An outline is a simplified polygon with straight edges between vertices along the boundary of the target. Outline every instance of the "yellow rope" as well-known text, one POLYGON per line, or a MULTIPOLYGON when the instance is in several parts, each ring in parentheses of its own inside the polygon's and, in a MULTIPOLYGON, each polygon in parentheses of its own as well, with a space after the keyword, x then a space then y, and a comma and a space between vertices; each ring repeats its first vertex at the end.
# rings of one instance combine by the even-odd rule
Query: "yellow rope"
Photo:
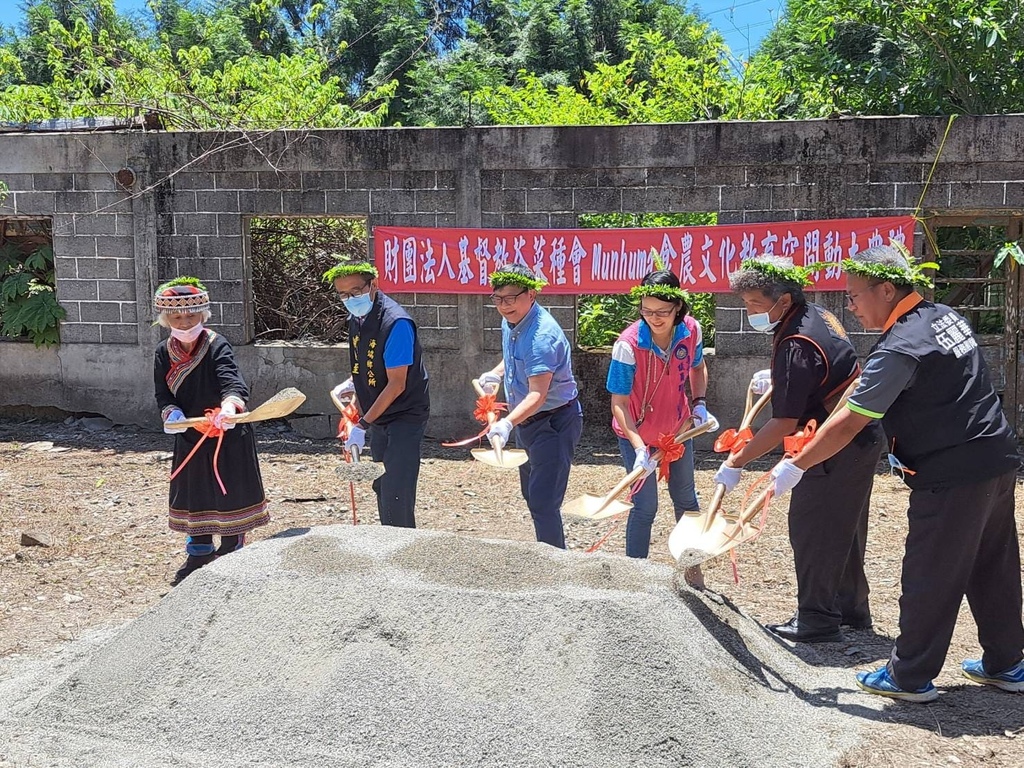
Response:
POLYGON ((920 216, 921 208, 939 161, 945 144, 954 121, 958 115, 953 113, 949 117, 945 131, 921 193, 916 209, 912 215, 915 221, 921 224, 926 237, 933 251, 934 257, 937 261, 941 257, 940 250, 934 235, 930 229, 925 218, 920 216))

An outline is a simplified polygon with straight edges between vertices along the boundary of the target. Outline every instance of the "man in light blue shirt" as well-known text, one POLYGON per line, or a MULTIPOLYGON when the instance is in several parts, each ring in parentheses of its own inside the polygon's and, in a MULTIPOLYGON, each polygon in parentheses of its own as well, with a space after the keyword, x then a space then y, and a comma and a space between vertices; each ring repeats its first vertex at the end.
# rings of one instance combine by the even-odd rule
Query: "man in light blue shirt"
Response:
POLYGON ((505 446, 514 427, 517 433, 517 444, 527 452, 528 461, 519 467, 521 488, 533 520, 538 541, 565 549, 565 542, 560 508, 565 494, 572 458, 582 431, 582 413, 578 400, 578 391, 571 367, 571 347, 562 329, 547 310, 536 303, 536 296, 545 284, 525 265, 509 265, 491 274, 492 300, 502 318, 502 361, 493 369, 480 376, 478 381, 484 390, 493 392, 504 382, 509 411, 506 417, 494 423, 487 436, 505 446))

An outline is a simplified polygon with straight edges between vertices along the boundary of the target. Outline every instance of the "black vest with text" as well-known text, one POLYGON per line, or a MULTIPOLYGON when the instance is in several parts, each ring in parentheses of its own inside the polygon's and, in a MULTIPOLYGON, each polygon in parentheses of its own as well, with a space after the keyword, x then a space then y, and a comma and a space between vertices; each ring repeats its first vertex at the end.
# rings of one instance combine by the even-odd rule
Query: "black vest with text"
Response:
POLYGON ((388 380, 383 358, 385 345, 395 322, 406 319, 414 325, 413 360, 408 369, 405 389, 374 423, 383 425, 396 420, 427 422, 430 409, 428 375, 422 361, 422 351, 415 325, 408 313, 395 301, 378 290, 372 309, 362 320, 350 316, 348 324, 350 355, 353 382, 359 403, 364 413, 368 411, 387 384, 388 380))
POLYGON ((948 306, 921 301, 884 332, 872 351, 891 351, 906 355, 917 361, 918 367, 910 383, 886 412, 882 421, 892 452, 913 474, 907 473, 904 479, 912 489, 946 487, 976 483, 1016 469, 1019 464, 1016 443, 976 341, 966 320, 948 306))
POLYGON ((819 305, 809 303, 798 304, 784 317, 773 338, 773 369, 775 354, 783 341, 793 338, 804 340, 816 347, 825 362, 826 370, 814 396, 808 404, 806 411, 799 420, 799 426, 814 418, 820 427, 847 387, 859 374, 860 370, 855 351, 840 321, 831 313, 819 305))

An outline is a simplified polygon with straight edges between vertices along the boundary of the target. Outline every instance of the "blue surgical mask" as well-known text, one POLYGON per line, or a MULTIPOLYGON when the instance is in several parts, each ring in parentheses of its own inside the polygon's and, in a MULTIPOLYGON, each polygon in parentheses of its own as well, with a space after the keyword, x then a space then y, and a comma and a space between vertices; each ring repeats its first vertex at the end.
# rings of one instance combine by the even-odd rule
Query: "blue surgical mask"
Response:
POLYGON ((781 297, 779 298, 768 312, 754 314, 747 317, 749 325, 756 331, 767 333, 771 331, 779 324, 780 320, 770 321, 770 312, 774 309, 781 297))
POLYGON ((368 314, 372 307, 373 301, 370 296, 369 292, 360 295, 344 299, 343 303, 346 309, 351 315, 361 318, 368 314))

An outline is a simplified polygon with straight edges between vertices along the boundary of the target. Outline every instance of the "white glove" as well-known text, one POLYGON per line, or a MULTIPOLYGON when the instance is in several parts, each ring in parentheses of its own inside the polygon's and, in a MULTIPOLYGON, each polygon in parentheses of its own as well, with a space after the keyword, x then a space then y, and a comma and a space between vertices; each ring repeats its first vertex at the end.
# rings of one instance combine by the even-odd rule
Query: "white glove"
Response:
POLYGON ((347 398, 351 398, 355 395, 355 391, 353 379, 350 377, 338 385, 332 390, 332 394, 339 400, 343 400, 347 398))
POLYGON ((742 474, 742 468, 727 466, 726 462, 723 462, 714 476, 714 483, 725 486, 727 492, 732 492, 740 482, 742 474))
POLYGON ((800 482, 805 471, 794 465, 790 459, 784 459, 771 470, 771 475, 774 481, 773 488, 773 492, 776 497, 780 497, 794 488, 800 482))
POLYGON ((501 448, 507 445, 513 426, 512 422, 507 418, 502 418, 494 423, 488 431, 486 436, 491 443, 497 447, 501 448))
POLYGON ((750 388, 754 394, 760 396, 766 393, 771 386, 771 372, 768 368, 756 372, 752 378, 750 388))
POLYGON ((693 426, 698 427, 708 421, 709 417, 705 402, 699 402, 692 409, 693 426))
POLYGON ((353 424, 350 429, 348 437, 345 441, 344 446, 347 451, 356 446, 361 452, 365 447, 365 442, 366 430, 357 424, 353 424))
POLYGON ((186 417, 180 409, 175 408, 168 416, 163 428, 165 433, 170 434, 174 434, 186 432, 188 428, 186 427, 174 427, 170 426, 172 423, 177 422, 184 421, 186 417))
POLYGON ((480 387, 485 393, 492 394, 497 392, 502 383, 502 378, 490 370, 478 377, 477 382, 480 387))
POLYGON ((644 446, 636 451, 635 459, 633 464, 632 471, 636 471, 642 468, 644 471, 643 478, 655 471, 658 463, 651 458, 648 447, 644 446))
POLYGON ((224 418, 226 416, 235 416, 238 412, 237 405, 232 401, 224 401, 221 405, 220 413, 214 419, 214 426, 222 430, 229 430, 236 426, 234 422, 224 418))

